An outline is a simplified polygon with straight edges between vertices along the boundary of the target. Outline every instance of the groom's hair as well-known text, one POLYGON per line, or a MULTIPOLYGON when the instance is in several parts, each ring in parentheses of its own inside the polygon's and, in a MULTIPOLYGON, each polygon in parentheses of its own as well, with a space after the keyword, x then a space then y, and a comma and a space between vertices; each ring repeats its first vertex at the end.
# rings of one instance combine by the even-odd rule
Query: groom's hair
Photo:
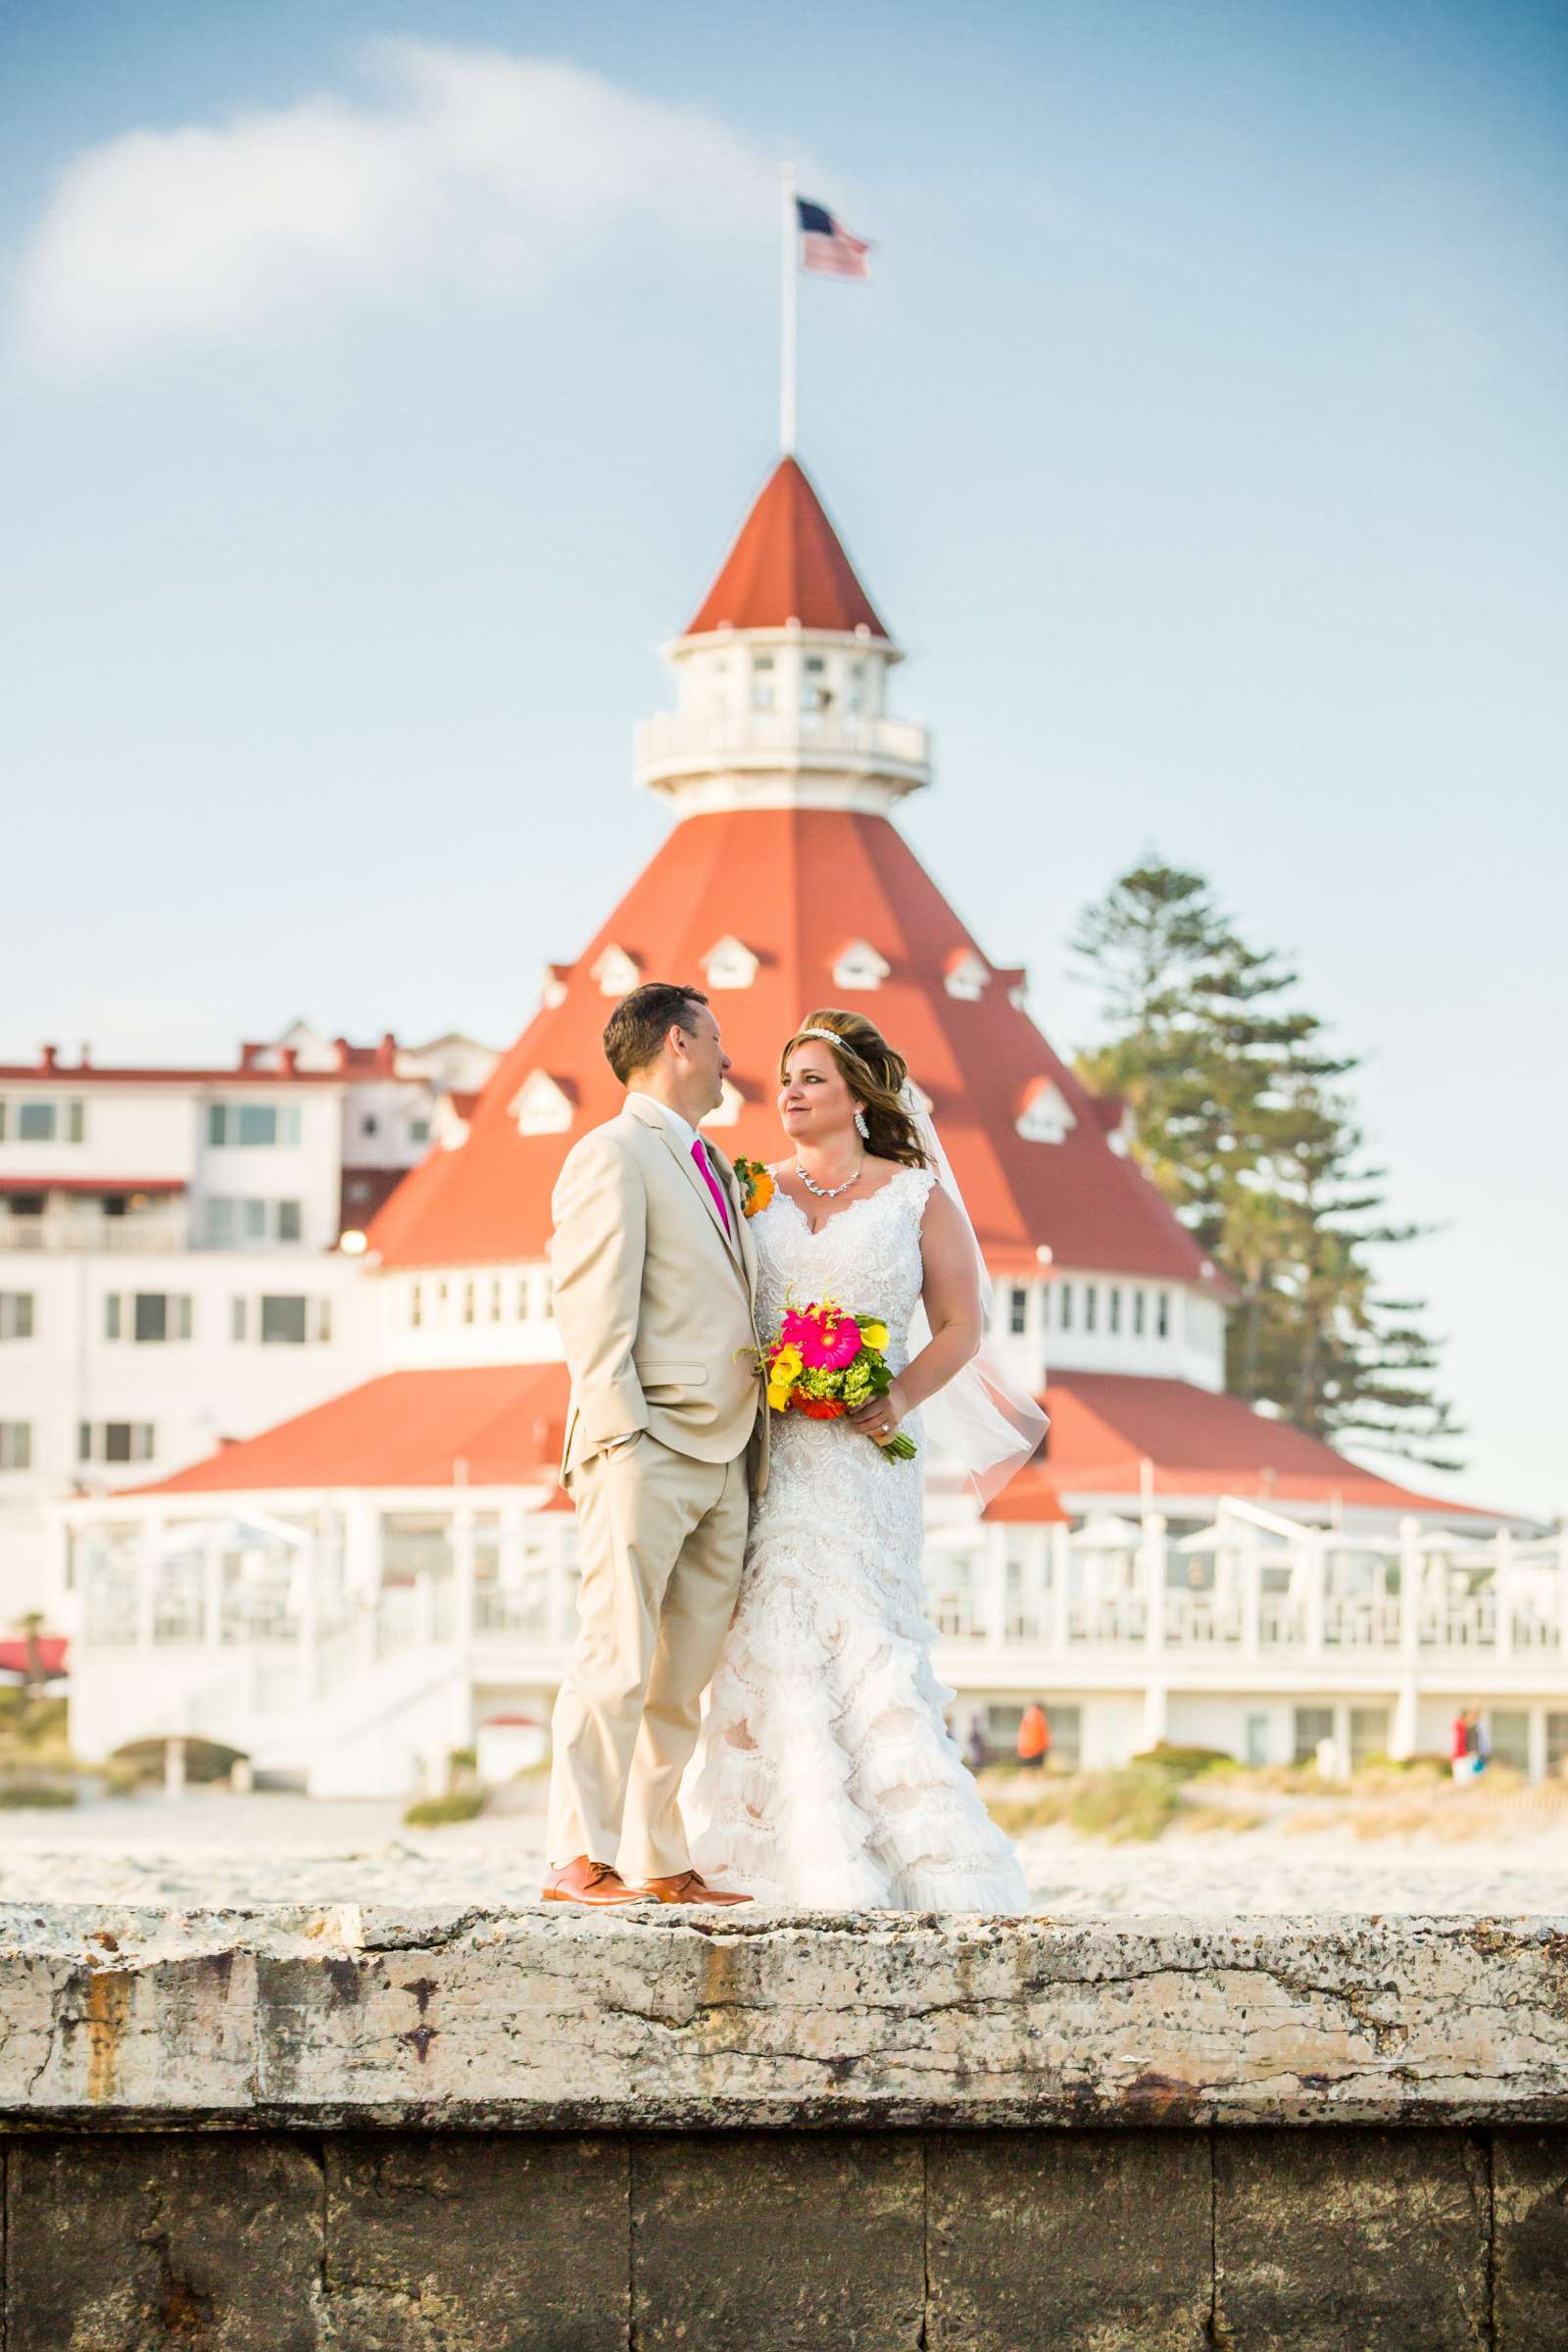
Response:
POLYGON ((604 1050, 613 1071, 624 1086, 636 1072, 647 1068, 659 1059, 669 1027, 692 1030, 692 1006, 708 1004, 708 997, 696 989, 659 981, 640 985, 617 1004, 603 1033, 604 1050))

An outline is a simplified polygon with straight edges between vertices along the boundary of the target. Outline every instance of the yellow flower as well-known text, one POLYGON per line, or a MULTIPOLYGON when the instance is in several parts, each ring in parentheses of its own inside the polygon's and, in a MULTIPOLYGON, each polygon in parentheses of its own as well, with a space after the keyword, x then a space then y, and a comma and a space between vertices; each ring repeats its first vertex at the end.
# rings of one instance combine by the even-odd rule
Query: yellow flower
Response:
POLYGON ((860 1323, 859 1329, 862 1345, 873 1349, 884 1349, 888 1344, 889 1336, 887 1326, 879 1321, 869 1320, 860 1323))
POLYGON ((749 1219, 767 1207, 776 1191, 775 1181, 768 1170, 764 1167, 758 1170, 752 1177, 746 1193, 743 1204, 745 1214, 749 1219))

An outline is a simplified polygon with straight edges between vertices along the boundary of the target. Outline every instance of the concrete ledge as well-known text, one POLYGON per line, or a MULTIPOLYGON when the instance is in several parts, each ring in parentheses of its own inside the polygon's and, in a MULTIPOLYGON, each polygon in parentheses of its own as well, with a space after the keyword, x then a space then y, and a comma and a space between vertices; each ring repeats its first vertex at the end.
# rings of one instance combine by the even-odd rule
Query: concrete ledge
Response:
POLYGON ((545 1908, 400 1912, 341 1907, 177 1914, 122 1908, 0 1906, 0 2124, 7 2129, 174 2126, 309 2129, 761 2131, 787 2124, 843 2127, 1541 2124, 1568 2121, 1568 1919, 1260 1919, 1224 1931, 1179 1918, 1086 1924, 880 1915, 581 1915, 545 1908))

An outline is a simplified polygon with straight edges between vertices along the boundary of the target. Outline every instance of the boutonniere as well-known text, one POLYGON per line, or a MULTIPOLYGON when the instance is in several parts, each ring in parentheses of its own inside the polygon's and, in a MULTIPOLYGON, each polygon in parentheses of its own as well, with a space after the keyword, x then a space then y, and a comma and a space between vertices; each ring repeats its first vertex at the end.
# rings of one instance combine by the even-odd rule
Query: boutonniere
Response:
POLYGON ((731 1164, 741 1192, 743 1212, 749 1220, 766 1207, 773 1198, 776 1190, 775 1180, 764 1164, 738 1155, 731 1164))

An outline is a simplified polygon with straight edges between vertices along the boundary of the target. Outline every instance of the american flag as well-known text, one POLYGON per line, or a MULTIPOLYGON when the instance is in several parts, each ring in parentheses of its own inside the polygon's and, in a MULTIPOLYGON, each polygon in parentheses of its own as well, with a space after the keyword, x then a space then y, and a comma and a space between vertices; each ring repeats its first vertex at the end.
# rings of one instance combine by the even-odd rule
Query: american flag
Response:
POLYGON ((868 279, 871 274, 868 260, 869 244, 849 232, 822 205, 797 197, 802 265, 807 271, 856 279, 868 279))

